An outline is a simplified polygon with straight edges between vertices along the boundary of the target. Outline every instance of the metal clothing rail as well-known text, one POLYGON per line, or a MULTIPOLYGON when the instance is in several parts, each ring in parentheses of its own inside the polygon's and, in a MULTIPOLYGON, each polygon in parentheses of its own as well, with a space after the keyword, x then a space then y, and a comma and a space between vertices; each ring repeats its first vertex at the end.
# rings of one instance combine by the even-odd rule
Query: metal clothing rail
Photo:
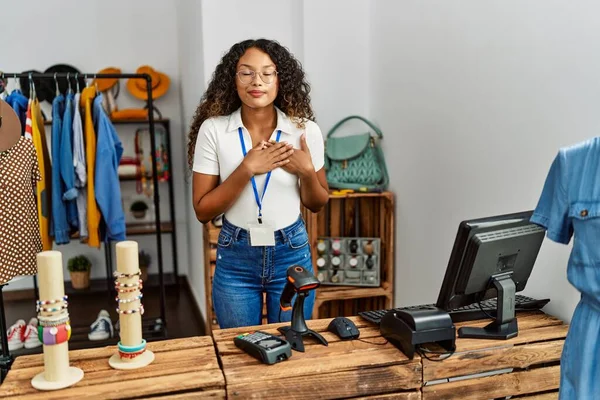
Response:
MULTIPOLYGON (((34 79, 46 79, 55 81, 59 78, 66 79, 68 83, 73 78, 77 83, 79 78, 90 79, 141 79, 146 80, 148 119, 151 146, 152 174, 152 179, 154 187, 154 198, 155 222, 159 276, 160 306, 160 312, 165 334, 166 337, 166 310, 163 265, 162 240, 158 178, 156 158, 155 155, 156 150, 155 123, 152 90, 152 77, 148 74, 134 74, 88 73, 12 73, 0 72, 0 78, 5 79, 16 79, 27 78, 32 84, 34 79)), ((107 256, 107 263, 112 264, 112 256, 111 252, 110 241, 105 241, 105 252, 107 256)), ((110 273, 106 281, 110 281, 111 278, 110 273)), ((1 311, 4 318, 4 310, 2 307, 1 311)), ((175 225, 175 220, 171 222, 175 225)), ((110 284, 107 285, 110 290, 110 284)), ((170 207, 174 207, 173 203, 170 207)))

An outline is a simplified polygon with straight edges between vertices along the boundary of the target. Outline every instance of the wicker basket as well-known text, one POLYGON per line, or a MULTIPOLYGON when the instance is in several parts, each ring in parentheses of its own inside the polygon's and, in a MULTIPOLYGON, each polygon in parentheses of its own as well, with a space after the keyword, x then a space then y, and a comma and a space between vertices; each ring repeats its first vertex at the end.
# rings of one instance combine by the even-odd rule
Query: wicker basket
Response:
POLYGON ((73 288, 76 289, 85 289, 89 287, 90 285, 90 272, 92 271, 87 270, 89 271, 84 271, 70 272, 71 282, 73 288))

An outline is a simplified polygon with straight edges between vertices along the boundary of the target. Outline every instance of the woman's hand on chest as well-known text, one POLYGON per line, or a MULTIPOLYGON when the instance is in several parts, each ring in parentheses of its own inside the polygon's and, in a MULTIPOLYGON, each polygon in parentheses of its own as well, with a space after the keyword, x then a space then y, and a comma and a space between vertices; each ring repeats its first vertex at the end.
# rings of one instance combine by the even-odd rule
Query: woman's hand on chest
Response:
MULTIPOLYGON (((289 173, 299 177, 313 172, 314 168, 310 151, 306 142, 305 134, 303 134, 300 139, 300 149, 293 149, 293 152, 288 159, 290 161, 280 167, 289 173)), ((272 147, 277 145, 277 143, 271 142, 267 142, 267 147, 272 147)))
POLYGON ((252 176, 266 173, 278 167, 282 167, 291 162, 290 159, 294 152, 292 145, 284 142, 271 144, 263 141, 259 143, 250 150, 244 158, 242 163, 252 175, 252 176))

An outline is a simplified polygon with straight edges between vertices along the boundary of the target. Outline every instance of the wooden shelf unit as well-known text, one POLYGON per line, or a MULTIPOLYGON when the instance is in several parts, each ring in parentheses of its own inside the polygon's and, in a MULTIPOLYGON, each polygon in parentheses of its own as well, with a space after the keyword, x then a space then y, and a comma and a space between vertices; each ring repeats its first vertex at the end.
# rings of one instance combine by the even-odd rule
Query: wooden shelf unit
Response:
MULTIPOLYGON (((307 227, 315 271, 317 273, 316 261, 317 257, 316 245, 318 237, 325 236, 354 236, 355 228, 355 206, 359 204, 360 214, 358 230, 361 237, 378 237, 381 241, 381 287, 329 286, 323 285, 318 287, 312 319, 357 315, 359 311, 393 308, 394 295, 394 256, 395 228, 394 195, 390 192, 383 193, 356 193, 341 195, 330 194, 329 207, 316 214, 303 207, 301 211, 307 227), (342 209, 344 213, 344 224, 341 223, 342 209)), ((220 228, 208 223, 203 226, 206 306, 206 323, 207 335, 219 328, 214 313, 212 301, 212 279, 215 272, 217 244, 220 228)), ((263 307, 263 324, 266 324, 266 309, 263 307)))

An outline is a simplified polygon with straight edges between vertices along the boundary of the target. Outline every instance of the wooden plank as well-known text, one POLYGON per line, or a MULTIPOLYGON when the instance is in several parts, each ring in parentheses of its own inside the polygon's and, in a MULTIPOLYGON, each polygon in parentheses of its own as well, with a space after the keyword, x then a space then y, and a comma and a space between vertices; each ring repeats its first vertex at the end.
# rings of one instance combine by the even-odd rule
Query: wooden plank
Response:
MULTIPOLYGON (((157 376, 140 379, 127 379, 123 377, 118 381, 108 384, 103 381, 107 376, 104 372, 100 378, 94 374, 85 374, 84 379, 71 388, 64 390, 44 392, 43 396, 44 400, 84 397, 110 399, 131 398, 132 396, 141 397, 157 394, 165 394, 170 392, 208 389, 209 390, 219 389, 224 386, 223 376, 219 370, 203 371, 157 376), (90 385, 90 381, 95 382, 90 385)), ((40 392, 35 389, 27 382, 22 382, 19 392, 15 394, 15 389, 11 388, 4 391, 3 397, 20 395, 19 399, 25 400, 29 399, 36 400, 40 399, 40 392)), ((1 388, 4 390, 4 383, 1 388)))
POLYGON ((225 389, 219 389, 215 390, 209 390, 200 392, 190 393, 185 393, 170 395, 152 397, 153 400, 196 400, 200 397, 203 399, 207 398, 214 399, 226 399, 226 393, 225 389))
POLYGON ((513 399, 534 400, 557 400, 559 396, 559 392, 558 391, 554 391, 552 392, 551 392, 540 394, 524 396, 513 397, 513 399))
POLYGON ((237 384, 253 382, 259 376, 268 375, 270 379, 287 379, 291 376, 308 376, 316 374, 333 373, 343 371, 379 367, 377 366, 403 364, 400 366, 408 371, 418 370, 421 375, 421 366, 420 359, 416 358, 410 361, 398 350, 394 348, 385 350, 373 349, 369 351, 357 351, 344 354, 336 353, 328 357, 311 349, 310 353, 304 353, 302 358, 297 354, 293 354, 289 362, 280 363, 275 370, 263 364, 251 362, 241 366, 236 359, 241 356, 229 356, 221 357, 224 373, 228 384, 237 384))
POLYGON ((385 296, 390 292, 380 287, 376 288, 363 287, 365 288, 358 287, 342 286, 339 287, 335 286, 321 286, 317 291, 317 296, 320 301, 327 301, 374 297, 385 296))
POLYGON ((423 378, 425 382, 441 379, 475 374, 509 368, 526 368, 539 364, 560 361, 564 340, 555 341, 538 343, 506 348, 497 348, 456 354, 440 362, 423 359, 423 378))
MULTIPOLYGON (((258 374, 243 383, 232 383, 228 377, 227 393, 229 398, 248 398, 279 399, 283 398, 306 399, 332 399, 353 397, 359 395, 364 395, 396 392, 401 390, 420 387, 420 363, 415 362, 410 369, 405 366, 386 366, 375 368, 364 368, 341 372, 325 373, 327 371, 312 369, 317 373, 308 375, 299 375, 295 373, 291 375, 275 377, 274 372, 265 371, 262 379, 257 379, 258 374)), ((279 365, 289 364, 293 365, 290 361, 279 365)))
POLYGON ((553 366, 545 368, 538 368, 528 371, 510 373, 488 377, 464 380, 441 384, 426 386, 423 387, 423 400, 438 399, 444 399, 455 398, 458 392, 461 400, 481 399, 484 392, 486 398, 497 398, 522 394, 526 394, 543 392, 558 389, 560 378, 560 366, 553 366))
POLYGON ((163 400, 195 400, 199 398, 206 399, 204 398, 217 399, 226 399, 226 393, 225 389, 219 389, 215 390, 209 390, 200 392, 184 393, 172 395, 159 396, 157 397, 153 396, 152 399, 154 400, 158 399, 163 400))
MULTIPOLYGON (((553 316, 546 314, 541 311, 527 311, 525 312, 517 312, 518 324, 519 331, 547 326, 558 325, 564 324, 564 322, 553 316)), ((476 321, 469 321, 459 322, 455 324, 457 331, 461 326, 478 327, 483 327, 490 323, 491 319, 484 319, 476 321)))
POLYGON ((404 392, 387 394, 379 395, 381 394, 371 396, 361 397, 355 398, 355 400, 363 400, 367 399, 372 400, 421 400, 422 396, 420 391, 411 391, 409 392, 404 392))

